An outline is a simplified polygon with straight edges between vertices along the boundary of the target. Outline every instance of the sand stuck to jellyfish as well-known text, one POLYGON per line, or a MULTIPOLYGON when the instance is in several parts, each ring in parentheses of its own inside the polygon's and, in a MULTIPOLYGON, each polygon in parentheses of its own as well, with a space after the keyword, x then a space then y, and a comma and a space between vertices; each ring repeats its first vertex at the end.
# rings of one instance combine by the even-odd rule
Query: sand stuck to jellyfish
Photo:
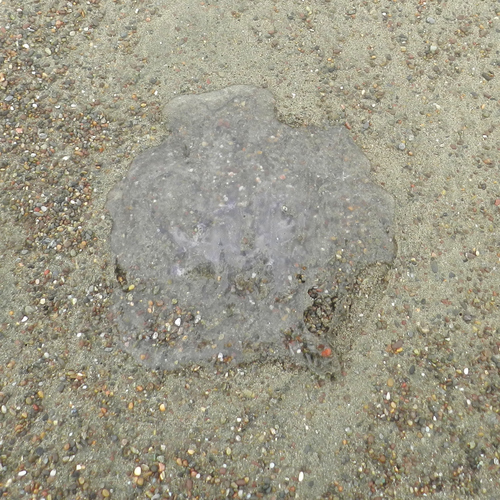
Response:
POLYGON ((171 101, 164 110, 170 136, 159 146, 143 153, 134 160, 126 177, 109 193, 108 207, 113 220, 110 245, 116 259, 117 284, 113 298, 113 315, 122 346, 145 366, 168 371, 214 363, 239 365, 260 361, 283 361, 312 367, 318 372, 336 374, 340 355, 336 340, 347 323, 352 302, 359 299, 358 286, 365 274, 377 270, 381 278, 394 258, 395 248, 392 231, 393 201, 389 194, 369 179, 369 162, 343 128, 292 128, 279 122, 275 117, 273 96, 268 90, 245 86, 237 86, 206 94, 182 96, 171 101))

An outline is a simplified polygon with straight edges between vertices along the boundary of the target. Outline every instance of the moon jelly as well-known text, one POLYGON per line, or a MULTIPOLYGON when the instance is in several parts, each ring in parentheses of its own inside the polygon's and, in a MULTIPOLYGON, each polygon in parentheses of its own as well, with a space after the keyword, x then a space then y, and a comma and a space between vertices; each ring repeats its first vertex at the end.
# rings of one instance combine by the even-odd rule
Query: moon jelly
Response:
POLYGON ((340 353, 335 340, 345 326, 353 301, 359 300, 358 288, 363 276, 377 268, 381 278, 394 258, 395 248, 392 231, 393 201, 389 194, 369 179, 369 162, 343 128, 291 128, 275 118, 273 97, 268 90, 245 86, 234 86, 215 92, 177 97, 166 106, 164 112, 170 134, 162 145, 146 151, 134 160, 127 175, 109 194, 108 208, 112 216, 111 248, 116 260, 117 284, 113 300, 113 314, 124 348, 146 366, 169 371, 212 363, 245 364, 269 360, 306 364, 319 372, 336 373, 340 353))

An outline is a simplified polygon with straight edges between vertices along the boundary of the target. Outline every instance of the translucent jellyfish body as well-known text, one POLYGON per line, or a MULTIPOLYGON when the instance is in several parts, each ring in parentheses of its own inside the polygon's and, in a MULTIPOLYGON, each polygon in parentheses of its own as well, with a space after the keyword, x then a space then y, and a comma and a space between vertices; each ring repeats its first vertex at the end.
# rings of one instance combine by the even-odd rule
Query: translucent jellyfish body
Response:
POLYGON ((170 102, 164 110, 170 134, 163 144, 136 157, 126 177, 109 193, 108 207, 113 219, 111 247, 116 259, 117 280, 113 310, 117 328, 125 348, 147 366, 168 370, 211 363, 246 363, 264 360, 289 360, 334 374, 339 361, 334 340, 347 320, 360 275, 377 266, 382 269, 393 261, 395 250, 392 231, 393 201, 389 194, 369 179, 369 162, 343 128, 314 129, 289 127, 276 120, 272 95, 266 90, 242 85, 211 93, 178 97, 170 102))

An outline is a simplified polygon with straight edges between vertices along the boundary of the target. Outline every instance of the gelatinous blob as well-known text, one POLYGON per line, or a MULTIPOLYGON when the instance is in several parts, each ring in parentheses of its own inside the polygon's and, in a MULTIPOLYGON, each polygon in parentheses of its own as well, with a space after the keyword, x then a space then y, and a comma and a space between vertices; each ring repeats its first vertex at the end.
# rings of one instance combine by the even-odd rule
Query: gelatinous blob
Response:
POLYGON ((292 360, 331 374, 337 370, 338 359, 335 339, 346 320, 360 280, 369 269, 385 269, 393 261, 395 248, 391 231, 393 201, 386 191, 369 181, 369 162, 342 128, 317 129, 288 127, 275 119, 273 97, 267 90, 244 86, 235 86, 211 93, 178 97, 169 103, 164 110, 171 134, 163 144, 142 154, 133 163, 127 176, 110 192, 108 204, 113 220, 111 246, 116 258, 116 272, 119 284, 114 295, 114 316, 125 348, 148 366, 169 370, 214 361, 224 363, 247 363, 263 359, 292 360))

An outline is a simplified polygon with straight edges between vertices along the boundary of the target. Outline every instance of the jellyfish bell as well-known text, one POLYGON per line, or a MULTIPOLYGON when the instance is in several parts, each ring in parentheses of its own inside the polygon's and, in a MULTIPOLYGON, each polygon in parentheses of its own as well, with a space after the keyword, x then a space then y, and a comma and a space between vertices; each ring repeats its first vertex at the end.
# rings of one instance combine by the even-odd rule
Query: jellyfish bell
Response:
POLYGON ((294 129, 276 120, 272 95, 264 89, 239 85, 206 94, 182 96, 170 101, 164 111, 170 134, 160 146, 147 150, 134 160, 126 177, 109 192, 108 207, 112 217, 111 248, 121 269, 126 271, 128 288, 117 286, 113 295, 113 316, 124 347, 143 364, 168 371, 196 364, 228 362, 241 363, 273 359, 291 359, 296 363, 332 371, 338 364, 335 337, 348 319, 351 302, 357 300, 356 281, 370 269, 386 270, 396 255, 392 231, 393 201, 389 194, 370 180, 368 160, 342 127, 294 129))

